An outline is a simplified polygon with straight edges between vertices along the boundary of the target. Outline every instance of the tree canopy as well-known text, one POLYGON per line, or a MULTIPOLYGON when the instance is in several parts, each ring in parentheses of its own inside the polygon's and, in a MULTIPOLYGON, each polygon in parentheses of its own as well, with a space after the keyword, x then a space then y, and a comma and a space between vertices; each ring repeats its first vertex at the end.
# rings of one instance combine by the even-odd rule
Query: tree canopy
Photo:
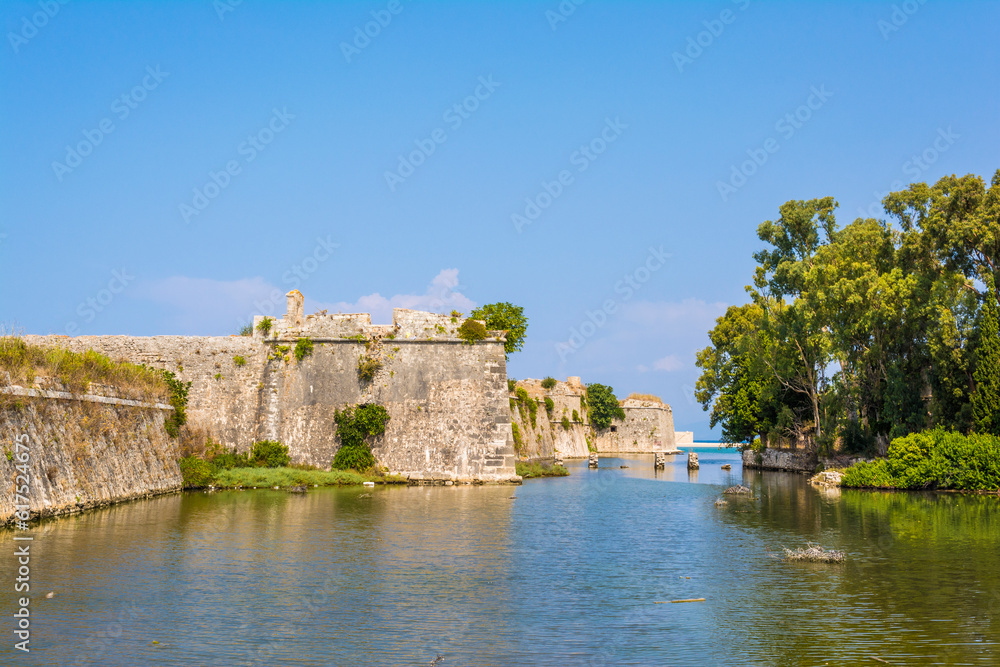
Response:
POLYGON ((882 200, 888 219, 858 219, 841 229, 836 221, 834 198, 789 201, 780 207, 778 220, 761 222, 756 234, 768 246, 753 255, 757 264, 749 291, 750 304, 730 307, 710 333, 711 346, 697 354, 701 374, 695 394, 729 442, 802 442, 817 448, 828 448, 837 437, 852 451, 884 451, 890 439, 939 425, 965 431, 1000 427, 1000 347, 996 326, 997 297, 995 283, 1000 261, 1000 169, 988 189, 979 176, 945 177, 932 186, 919 182, 882 200))
POLYGON ((614 394, 614 388, 597 383, 587 384, 587 400, 590 422, 595 431, 599 431, 609 427, 614 419, 625 420, 625 414, 614 394))
POLYGON ((470 315, 471 319, 484 321, 488 330, 506 330, 505 355, 509 358, 510 353, 522 350, 528 322, 528 318, 523 314, 523 307, 517 306, 507 302, 500 302, 477 307, 470 315))

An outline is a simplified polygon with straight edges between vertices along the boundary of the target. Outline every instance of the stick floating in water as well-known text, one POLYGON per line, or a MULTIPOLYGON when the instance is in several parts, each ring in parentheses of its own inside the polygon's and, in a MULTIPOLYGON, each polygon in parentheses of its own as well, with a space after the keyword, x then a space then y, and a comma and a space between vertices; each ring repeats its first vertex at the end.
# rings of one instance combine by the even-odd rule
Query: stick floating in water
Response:
POLYGON ((694 599, 682 599, 666 601, 656 601, 653 603, 657 604, 680 603, 693 602, 697 602, 706 601, 706 598, 696 598, 694 599))

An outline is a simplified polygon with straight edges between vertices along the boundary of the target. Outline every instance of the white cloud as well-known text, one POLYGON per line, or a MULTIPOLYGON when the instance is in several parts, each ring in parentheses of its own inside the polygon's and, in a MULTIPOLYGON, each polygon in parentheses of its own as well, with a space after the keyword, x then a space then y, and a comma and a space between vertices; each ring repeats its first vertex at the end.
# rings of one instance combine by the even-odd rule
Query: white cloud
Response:
POLYGON ((354 302, 316 303, 318 309, 326 309, 330 312, 357 313, 371 313, 373 323, 392 323, 392 308, 403 308, 445 313, 455 310, 468 314, 476 303, 455 289, 459 287, 458 269, 443 269, 433 279, 423 294, 397 294, 390 297, 385 297, 378 293, 363 296, 354 302))
POLYGON ((684 362, 676 355, 669 355, 653 362, 652 368, 655 370, 670 372, 680 370, 684 368, 684 362))

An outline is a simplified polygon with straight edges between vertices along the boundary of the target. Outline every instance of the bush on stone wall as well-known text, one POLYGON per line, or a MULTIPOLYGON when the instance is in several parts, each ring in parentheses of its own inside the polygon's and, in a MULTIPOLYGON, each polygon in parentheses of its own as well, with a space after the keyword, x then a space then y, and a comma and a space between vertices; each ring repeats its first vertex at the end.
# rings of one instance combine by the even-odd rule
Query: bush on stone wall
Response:
POLYGON ((547 396, 544 399, 545 409, 550 419, 553 414, 555 405, 553 399, 547 396))
POLYGON ((187 421, 186 410, 189 392, 192 382, 184 382, 178 379, 173 372, 166 370, 161 370, 162 375, 170 391, 169 403, 175 410, 164 422, 165 429, 170 436, 177 437, 181 428, 187 421))
POLYGON ((553 377, 547 377, 541 381, 541 386, 546 389, 554 388, 557 382, 553 377))
POLYGON ((376 462, 370 448, 369 439, 383 435, 390 416, 384 406, 373 404, 364 404, 357 406, 349 406, 342 410, 337 410, 334 417, 337 425, 337 434, 342 444, 335 456, 332 467, 341 470, 353 469, 360 472, 366 471, 375 466, 376 462))
POLYGON ((357 371, 359 380, 366 382, 370 382, 383 367, 383 363, 378 359, 364 355, 360 355, 358 361, 357 371))
POLYGON ((587 396, 590 407, 590 422, 594 429, 599 431, 609 427, 614 419, 625 420, 625 414, 613 392, 612 387, 596 383, 587 385, 587 396))
POLYGON ((273 320, 269 317, 265 317, 256 325, 256 330, 262 334, 265 338, 269 335, 272 328, 273 320))
POLYGON ((487 330, 485 325, 480 322, 470 318, 464 321, 457 331, 457 336, 469 344, 473 344, 478 341, 485 339, 487 336, 487 330))
POLYGON ((0 372, 10 375, 10 382, 31 387, 38 375, 57 379, 72 392, 85 393, 91 383, 112 385, 129 396, 140 400, 163 399, 168 395, 169 391, 159 370, 142 365, 113 360, 107 356, 90 349, 80 354, 61 347, 30 345, 18 336, 0 336, 0 372))
POLYGON ((296 359, 299 363, 308 355, 312 354, 314 347, 313 341, 309 337, 298 338, 295 346, 294 353, 296 359))

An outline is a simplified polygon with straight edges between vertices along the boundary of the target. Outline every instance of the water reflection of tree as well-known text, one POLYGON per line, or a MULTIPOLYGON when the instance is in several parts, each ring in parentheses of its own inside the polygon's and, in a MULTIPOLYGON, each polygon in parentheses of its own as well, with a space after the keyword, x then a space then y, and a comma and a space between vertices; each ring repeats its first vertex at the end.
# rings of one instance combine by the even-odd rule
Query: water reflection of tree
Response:
POLYGON ((745 619, 755 627, 743 639, 750 654, 768 655, 774 664, 799 664, 805 659, 863 661, 869 654, 896 659, 898 664, 954 663, 989 664, 1000 640, 1000 502, 996 497, 857 491, 826 493, 808 484, 805 475, 745 471, 744 481, 754 490, 754 500, 732 501, 718 515, 720 520, 757 539, 758 551, 740 558, 739 568, 753 593, 754 612, 745 619), (765 548, 776 551, 782 546, 799 546, 809 541, 848 552, 848 561, 844 566, 786 564, 766 557, 765 548))

